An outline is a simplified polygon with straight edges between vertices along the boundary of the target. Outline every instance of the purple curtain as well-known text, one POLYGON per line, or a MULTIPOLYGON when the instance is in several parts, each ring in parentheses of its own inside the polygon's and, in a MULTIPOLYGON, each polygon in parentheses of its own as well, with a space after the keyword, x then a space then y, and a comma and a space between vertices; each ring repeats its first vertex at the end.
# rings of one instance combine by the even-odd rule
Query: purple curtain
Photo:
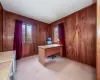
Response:
POLYGON ((60 44, 64 45, 63 46, 63 56, 66 57, 66 53, 65 42, 65 35, 64 28, 64 24, 62 23, 57 26, 59 26, 58 30, 59 28, 59 38, 60 44))
POLYGON ((14 50, 16 50, 16 59, 20 59, 22 55, 22 23, 24 22, 17 20, 16 19, 15 26, 14 39, 13 51, 14 50))

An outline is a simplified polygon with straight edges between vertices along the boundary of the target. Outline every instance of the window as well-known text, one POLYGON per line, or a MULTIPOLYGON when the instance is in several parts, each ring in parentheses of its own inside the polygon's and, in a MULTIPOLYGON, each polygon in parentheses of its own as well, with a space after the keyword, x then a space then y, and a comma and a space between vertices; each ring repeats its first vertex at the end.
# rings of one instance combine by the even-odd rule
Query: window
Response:
POLYGON ((22 25, 22 42, 25 43, 25 31, 26 33, 25 29, 25 25, 22 25))
POLYGON ((58 42, 59 40, 59 36, 58 27, 57 25, 54 29, 54 42, 58 42))
POLYGON ((22 27, 22 42, 25 43, 31 43, 32 41, 32 26, 30 25, 23 24, 22 27))

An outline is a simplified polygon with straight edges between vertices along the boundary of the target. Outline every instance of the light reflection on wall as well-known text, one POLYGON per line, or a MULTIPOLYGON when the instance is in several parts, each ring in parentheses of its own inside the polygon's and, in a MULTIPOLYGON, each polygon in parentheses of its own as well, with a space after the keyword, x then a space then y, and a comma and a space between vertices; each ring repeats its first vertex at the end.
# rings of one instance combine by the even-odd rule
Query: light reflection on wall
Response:
POLYGON ((10 35, 6 37, 9 39, 13 39, 14 37, 15 36, 10 35))
POLYGON ((97 34, 98 38, 100 38, 100 24, 98 25, 97 34))

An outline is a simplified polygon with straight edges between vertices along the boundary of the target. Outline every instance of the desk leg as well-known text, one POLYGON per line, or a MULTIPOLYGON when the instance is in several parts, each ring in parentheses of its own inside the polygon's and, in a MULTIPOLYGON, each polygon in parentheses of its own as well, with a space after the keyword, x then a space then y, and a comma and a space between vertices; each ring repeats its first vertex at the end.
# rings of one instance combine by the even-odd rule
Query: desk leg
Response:
POLYGON ((44 67, 45 61, 45 49, 39 48, 39 61, 44 67))
POLYGON ((60 56, 64 57, 63 56, 63 49, 64 48, 60 47, 60 56))

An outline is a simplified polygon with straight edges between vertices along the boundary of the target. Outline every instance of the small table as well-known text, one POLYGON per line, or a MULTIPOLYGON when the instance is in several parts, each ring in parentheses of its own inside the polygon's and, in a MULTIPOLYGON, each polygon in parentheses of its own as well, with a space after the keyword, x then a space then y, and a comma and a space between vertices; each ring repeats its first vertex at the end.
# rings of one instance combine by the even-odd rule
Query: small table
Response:
POLYGON ((38 46, 39 54, 39 60, 40 62, 44 67, 45 63, 45 57, 50 56, 57 53, 60 53, 60 56, 62 56, 63 50, 62 49, 62 45, 58 44, 52 44, 50 45, 38 46))
POLYGON ((13 80, 16 80, 16 73, 15 75, 16 67, 16 51, 6 51, 4 52, 0 52, 0 80, 5 80, 3 79, 7 80, 11 80, 10 79, 11 76, 9 72, 13 73, 12 76, 13 76, 13 80), (11 69, 8 68, 11 67, 11 69), (11 66, 10 67, 10 65, 11 65, 11 66), (5 69, 5 67, 6 67, 6 68, 5 69), (10 72, 10 70, 11 70, 11 71, 10 72), (3 75, 3 76, 2 77, 2 75, 3 75))
POLYGON ((8 62, 4 62, 0 63, 0 80, 10 80, 10 78, 12 71, 12 61, 6 61, 8 62))

